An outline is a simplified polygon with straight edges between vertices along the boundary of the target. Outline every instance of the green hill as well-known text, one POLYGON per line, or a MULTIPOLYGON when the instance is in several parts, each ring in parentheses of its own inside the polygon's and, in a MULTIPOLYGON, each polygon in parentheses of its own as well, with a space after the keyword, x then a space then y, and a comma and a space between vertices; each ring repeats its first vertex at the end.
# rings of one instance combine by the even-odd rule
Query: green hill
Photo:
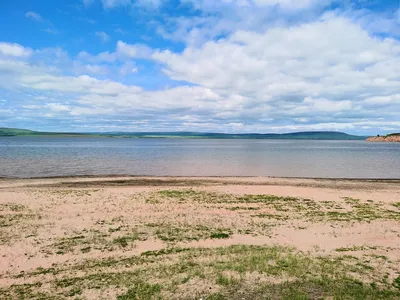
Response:
POLYGON ((289 139, 304 140, 308 139, 315 140, 365 140, 367 137, 361 136, 350 135, 342 132, 326 131, 299 132, 279 134, 271 133, 262 134, 258 133, 235 134, 215 133, 183 132, 119 132, 97 133, 72 133, 50 132, 42 132, 23 129, 7 128, 0 128, 0 136, 46 136, 69 137, 100 137, 123 138, 186 138, 209 139, 289 139))
POLYGON ((33 135, 38 132, 23 129, 7 128, 0 128, 0 136, 16 136, 29 135, 33 135))

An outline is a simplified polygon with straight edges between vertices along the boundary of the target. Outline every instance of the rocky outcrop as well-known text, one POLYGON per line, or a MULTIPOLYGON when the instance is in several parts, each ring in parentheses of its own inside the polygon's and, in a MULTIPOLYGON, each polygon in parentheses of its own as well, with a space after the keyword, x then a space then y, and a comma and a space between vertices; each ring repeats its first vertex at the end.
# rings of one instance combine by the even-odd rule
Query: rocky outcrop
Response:
POLYGON ((400 142, 400 135, 388 135, 390 136, 384 136, 370 137, 366 140, 369 142, 400 142))

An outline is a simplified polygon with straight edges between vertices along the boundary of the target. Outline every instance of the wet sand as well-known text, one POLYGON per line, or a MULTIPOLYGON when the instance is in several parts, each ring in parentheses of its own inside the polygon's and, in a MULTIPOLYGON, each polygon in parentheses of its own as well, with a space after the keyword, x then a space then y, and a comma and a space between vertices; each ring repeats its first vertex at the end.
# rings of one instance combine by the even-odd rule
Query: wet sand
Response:
MULTIPOLYGON (((227 249, 235 245, 266 247, 282 247, 314 258, 323 257, 334 259, 347 255, 370 268, 368 276, 362 273, 353 276, 365 283, 378 282, 378 288, 392 290, 400 273, 400 180, 297 179, 293 178, 236 177, 112 177, 49 178, 31 179, 0 179, 0 286, 7 297, 19 295, 15 287, 24 288, 24 295, 31 298, 41 293, 55 295, 60 299, 67 298, 72 285, 65 287, 58 284, 60 280, 104 272, 109 275, 109 270, 87 268, 73 269, 90 261, 104 262, 111 259, 119 261, 134 257, 140 257, 149 252, 177 249, 188 249, 193 252, 199 249, 227 249), (27 283, 33 286, 26 290, 27 283)), ((188 283, 176 284, 166 283, 166 278, 155 275, 147 280, 164 284, 158 295, 166 299, 199 299, 213 293, 228 296, 231 287, 201 279, 195 295, 187 294, 188 283)), ((128 292, 130 285, 105 283, 94 289, 89 284, 79 285, 78 299, 114 299, 128 292)), ((110 264, 113 272, 131 271, 136 268, 131 265, 116 269, 110 264)), ((277 281, 260 272, 260 280, 273 284, 277 281)), ((180 258, 175 253, 171 261, 180 258)))

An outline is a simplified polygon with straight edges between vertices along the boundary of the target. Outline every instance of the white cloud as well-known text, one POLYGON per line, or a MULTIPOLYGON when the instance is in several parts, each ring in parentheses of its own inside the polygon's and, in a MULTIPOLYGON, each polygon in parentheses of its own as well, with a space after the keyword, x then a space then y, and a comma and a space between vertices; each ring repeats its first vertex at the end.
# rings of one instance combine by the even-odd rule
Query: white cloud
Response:
POLYGON ((32 20, 39 22, 44 22, 44 20, 39 13, 34 12, 30 11, 25 14, 26 17, 32 20))
POLYGON ((100 75, 104 75, 108 73, 108 67, 104 65, 88 64, 83 64, 77 61, 75 61, 73 67, 73 71, 77 74, 87 74, 100 75))
POLYGON ((105 74, 107 72, 107 68, 103 66, 95 65, 85 65, 85 69, 90 73, 100 75, 105 74))
POLYGON ((10 56, 19 57, 27 57, 31 55, 32 51, 31 49, 27 48, 24 47, 18 44, 14 43, 0 42, 0 55, 10 56))
POLYGON ((134 63, 130 62, 125 62, 120 69, 120 73, 122 76, 126 76, 133 73, 136 73, 138 70, 134 63))
MULTIPOLYGON (((292 24, 273 24, 255 29, 256 23, 234 26, 231 20, 218 21, 209 26, 205 20, 214 20, 214 15, 192 20, 181 29, 188 42, 182 51, 156 50, 142 44, 129 44, 123 41, 117 41, 114 51, 91 54, 83 51, 72 59, 60 49, 33 51, 18 44, 0 43, 0 86, 9 91, 20 91, 28 101, 22 100, 20 104, 33 115, 35 109, 54 118, 91 120, 96 127, 104 120, 117 128, 128 128, 133 119, 151 130, 162 128, 174 130, 249 131, 342 130, 365 131, 375 127, 400 129, 398 113, 400 109, 400 43, 397 39, 372 35, 360 22, 337 13, 330 13, 316 20, 292 24), (161 64, 170 81, 163 75, 153 78, 153 72, 160 65, 151 65, 150 72, 145 72, 132 76, 140 66, 141 70, 151 64, 161 64), (214 25, 219 26, 215 31, 223 34, 218 37, 201 32, 201 27, 213 32, 214 25), (165 87, 156 89, 149 81, 165 87), (149 90, 141 88, 140 84, 150 86, 149 90), (135 62, 145 58, 147 63, 135 62)), ((224 3, 233 3, 244 10, 250 7, 259 7, 261 12, 264 6, 279 5, 301 10, 317 5, 315 1, 252 1, 204 1, 198 5, 220 6, 224 3)))
POLYGON ((166 20, 169 22, 161 22, 157 29, 158 33, 167 39, 171 39, 175 41, 182 41, 189 45, 197 47, 208 41, 230 35, 235 32, 241 30, 247 31, 262 32, 269 28, 279 26, 291 26, 316 19, 330 3, 339 1, 333 0, 226 0, 222 1, 206 0, 179 0, 183 4, 188 4, 196 10, 196 16, 171 16, 166 20))
POLYGON ((181 0, 182 3, 190 4, 194 6, 196 9, 206 11, 214 11, 219 9, 222 7, 236 7, 240 8, 255 7, 259 8, 266 7, 273 7, 277 6, 283 9, 288 10, 302 10, 317 7, 324 7, 335 1, 333 0, 231 0, 225 1, 203 0, 181 0))
POLYGON ((383 96, 377 96, 365 99, 365 103, 371 105, 376 106, 380 106, 382 105, 387 106, 387 105, 391 106, 395 104, 396 104, 400 105, 400 94, 393 94, 395 95, 383 96))
POLYGON ((122 41, 118 41, 116 47, 115 52, 102 52, 96 55, 92 55, 84 51, 80 52, 77 56, 78 59, 84 61, 88 61, 93 63, 104 62, 110 63, 114 62, 118 60, 124 61, 128 59, 138 58, 141 59, 151 59, 153 54, 154 50, 145 45, 141 44, 128 44, 122 41))
POLYGON ((125 43, 122 41, 118 41, 117 44, 116 51, 117 55, 132 58, 147 58, 151 57, 153 50, 150 48, 144 45, 140 44, 133 44, 135 45, 125 43))
POLYGON ((228 94, 232 92, 263 101, 287 101, 282 99, 295 96, 298 100, 307 97, 331 99, 343 99, 350 98, 357 99, 362 95, 399 92, 400 72, 400 43, 394 40, 372 38, 368 33, 346 19, 332 17, 292 28, 280 27, 271 29, 261 33, 239 31, 226 39, 207 42, 201 47, 188 47, 181 53, 174 53, 167 51, 156 52, 152 57, 166 64, 165 73, 174 79, 186 81, 228 94))
POLYGON ((67 76, 58 76, 43 74, 22 74, 19 78, 20 83, 23 87, 41 90, 80 93, 89 93, 103 95, 116 95, 122 93, 135 93, 142 90, 140 87, 132 86, 126 86, 120 83, 109 80, 100 80, 86 75, 82 75, 77 77, 67 76))
POLYGON ((100 31, 95 33, 98 38, 100 38, 100 40, 104 43, 108 42, 110 40, 110 36, 107 33, 100 31))
POLYGON ((308 97, 307 96, 302 103, 304 106, 301 107, 303 111, 303 113, 306 112, 312 111, 316 113, 319 112, 328 112, 326 113, 343 112, 350 111, 354 108, 352 102, 349 100, 337 101, 333 101, 326 99, 315 99, 308 97))
POLYGON ((68 106, 58 103, 49 103, 45 105, 52 111, 55 112, 65 112, 70 111, 70 108, 68 106))
POLYGON ((303 10, 308 8, 317 7, 315 6, 324 7, 334 1, 332 0, 254 0, 254 4, 258 6, 273 6, 277 5, 284 9, 289 10, 303 10))

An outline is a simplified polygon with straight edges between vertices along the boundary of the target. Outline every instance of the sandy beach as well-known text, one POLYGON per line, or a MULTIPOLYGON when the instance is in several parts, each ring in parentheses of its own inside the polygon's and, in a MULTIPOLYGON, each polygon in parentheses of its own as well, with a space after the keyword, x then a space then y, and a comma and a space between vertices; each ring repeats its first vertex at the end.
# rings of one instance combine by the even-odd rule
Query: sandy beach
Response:
POLYGON ((24 179, 0 179, 0 299, 322 299, 400 299, 400 180, 358 180, 245 177, 114 177, 87 177, 24 179))

